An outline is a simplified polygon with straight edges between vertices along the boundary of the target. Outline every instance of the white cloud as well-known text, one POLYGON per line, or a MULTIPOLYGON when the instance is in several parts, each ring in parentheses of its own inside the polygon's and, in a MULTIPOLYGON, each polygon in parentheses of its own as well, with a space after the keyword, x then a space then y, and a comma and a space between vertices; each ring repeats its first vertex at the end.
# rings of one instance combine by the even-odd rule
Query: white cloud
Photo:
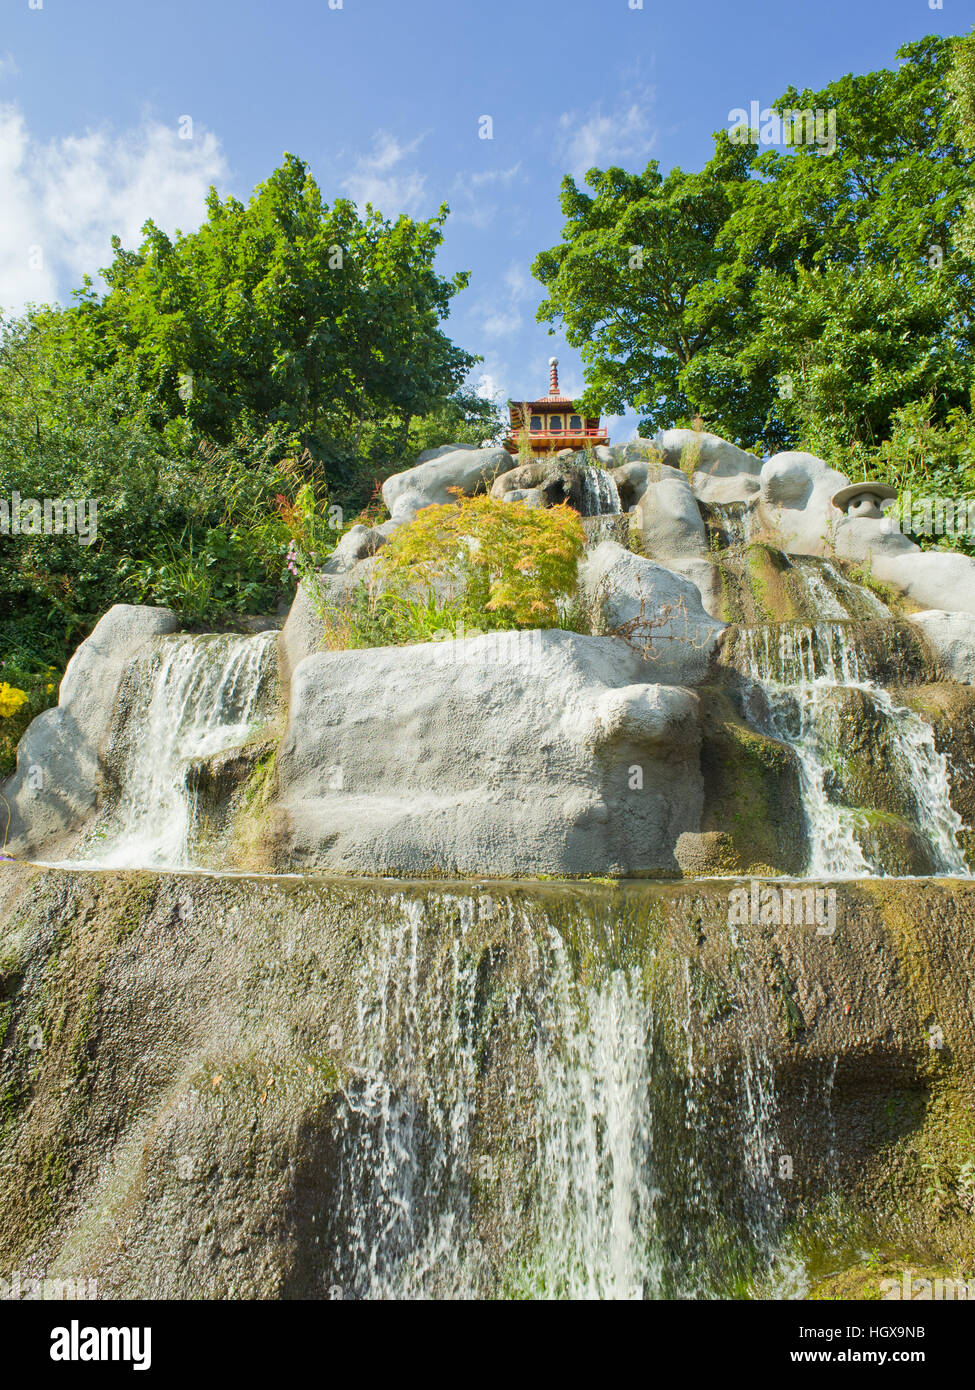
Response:
POLYGON ((522 316, 514 310, 492 312, 482 318, 481 327, 485 335, 492 337, 502 337, 515 334, 520 328, 522 323, 522 316))
POLYGON ((656 139, 656 131, 648 115, 653 103, 653 89, 645 88, 625 105, 605 113, 601 101, 587 112, 564 112, 559 118, 556 148, 562 163, 579 183, 589 168, 619 163, 645 162, 649 158, 656 139))
POLYGON ((25 304, 66 298, 69 290, 79 285, 84 272, 93 275, 112 260, 111 237, 116 233, 128 249, 141 241, 141 227, 150 217, 166 231, 195 229, 205 216, 205 199, 209 186, 227 179, 227 165, 216 135, 198 130, 192 140, 181 140, 176 129, 154 122, 116 136, 100 130, 41 142, 31 137, 22 111, 10 104, 0 106, 0 206, 5 211, 0 224, 0 306, 7 314, 19 311, 25 304))
POLYGON ((493 338, 511 338, 522 329, 524 318, 521 305, 533 292, 533 282, 520 263, 514 262, 509 265, 501 276, 501 290, 488 298, 482 298, 475 307, 480 330, 485 336, 493 338))
POLYGON ((10 53, 0 55, 0 80, 7 78, 19 76, 19 69, 15 60, 10 53))
POLYGON ((474 379, 473 386, 478 395, 500 405, 504 399, 503 393, 498 379, 492 372, 484 370, 474 379))
POLYGON ((472 225, 480 229, 487 227, 494 219, 499 210, 511 208, 511 188, 516 181, 524 183, 524 178, 519 179, 522 166, 520 161, 508 169, 496 170, 470 171, 459 173, 455 176, 448 199, 452 214, 458 220, 472 225))
POLYGON ((359 156, 351 172, 339 184, 361 210, 369 202, 387 217, 395 217, 404 212, 415 216, 425 203, 425 176, 414 167, 399 168, 415 153, 423 139, 422 135, 404 145, 393 135, 380 131, 374 137, 372 154, 359 156))
POLYGON ((511 264, 504 272, 502 279, 509 297, 514 302, 518 302, 533 294, 538 294, 540 289, 539 283, 535 281, 529 275, 521 263, 517 262, 511 264))

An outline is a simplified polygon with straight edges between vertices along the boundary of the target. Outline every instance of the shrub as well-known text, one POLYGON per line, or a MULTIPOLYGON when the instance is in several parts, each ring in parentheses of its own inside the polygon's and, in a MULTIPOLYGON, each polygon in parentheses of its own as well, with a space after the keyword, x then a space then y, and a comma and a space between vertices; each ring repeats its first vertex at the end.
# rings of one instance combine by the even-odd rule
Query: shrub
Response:
POLYGON ((327 645, 338 648, 410 644, 465 632, 574 625, 578 562, 585 542, 580 515, 566 505, 542 510, 480 496, 422 509, 412 522, 398 529, 378 555, 371 583, 357 585, 345 606, 334 605, 323 592, 315 567, 303 560, 299 567, 325 623, 327 645))
POLYGON ((418 589, 432 596, 446 583, 455 594, 463 593, 472 619, 480 619, 479 626, 529 628, 558 626, 560 619, 560 601, 570 600, 576 591, 578 562, 584 546, 584 533, 578 512, 564 504, 544 510, 483 496, 460 498, 457 503, 423 508, 411 523, 397 530, 378 558, 377 570, 393 590, 418 589))

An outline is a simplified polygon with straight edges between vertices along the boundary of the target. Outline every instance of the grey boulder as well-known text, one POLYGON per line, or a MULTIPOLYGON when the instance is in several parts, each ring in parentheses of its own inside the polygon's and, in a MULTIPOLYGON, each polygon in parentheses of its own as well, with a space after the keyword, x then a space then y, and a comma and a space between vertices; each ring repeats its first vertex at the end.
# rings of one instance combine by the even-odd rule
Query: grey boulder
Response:
POLYGON ((464 495, 471 495, 488 490, 497 475, 511 468, 512 456, 502 448, 473 449, 458 445, 449 445, 420 455, 417 465, 386 480, 382 487, 383 499, 394 521, 409 521, 421 507, 448 503, 456 499, 450 489, 459 488, 464 495))
POLYGON ((931 609, 913 614, 910 621, 918 627, 936 652, 939 663, 946 676, 961 683, 975 684, 975 615, 968 612, 951 612, 931 609))
POLYGON ((177 615, 168 609, 118 603, 108 610, 71 658, 60 685, 58 705, 41 713, 27 728, 18 747, 16 770, 0 787, 11 811, 6 849, 15 856, 35 853, 78 829, 96 803, 103 745, 110 733, 120 682, 127 665, 150 639, 179 630, 177 615))
POLYGON ((651 669, 624 642, 555 630, 498 633, 439 643, 324 653, 307 658, 293 674, 289 723, 277 759, 279 798, 273 821, 273 856, 279 866, 369 873, 510 875, 677 872, 673 849, 680 834, 698 828, 701 806, 698 699, 690 690, 659 686, 651 669))
POLYGON ((691 487, 701 501, 710 504, 748 502, 758 494, 762 459, 707 431, 687 429, 671 429, 661 433, 656 440, 664 463, 683 471, 690 477, 691 487))
POLYGON ((673 468, 662 468, 659 480, 649 482, 634 510, 634 525, 640 533, 645 553, 653 558, 665 560, 669 557, 701 557, 708 553, 707 535, 697 499, 686 476, 673 468))
POLYGON ((358 524, 350 528, 341 538, 330 556, 321 567, 321 572, 330 575, 346 573, 359 561, 375 554, 387 541, 392 529, 387 522, 383 527, 372 527, 362 524, 358 524))
POLYGON ((923 608, 975 614, 975 560, 958 552, 922 550, 889 517, 877 518, 846 516, 832 506, 831 497, 850 480, 817 457, 799 451, 777 454, 764 465, 761 476, 761 497, 756 509, 756 519, 770 541, 789 554, 828 556, 868 568, 871 576, 923 608))
POLYGON ((599 616, 606 631, 623 637, 651 666, 657 679, 665 684, 694 685, 705 679, 719 636, 726 626, 705 611, 700 590, 693 580, 670 568, 630 552, 613 541, 604 541, 589 554, 580 566, 580 589, 587 607, 599 616))

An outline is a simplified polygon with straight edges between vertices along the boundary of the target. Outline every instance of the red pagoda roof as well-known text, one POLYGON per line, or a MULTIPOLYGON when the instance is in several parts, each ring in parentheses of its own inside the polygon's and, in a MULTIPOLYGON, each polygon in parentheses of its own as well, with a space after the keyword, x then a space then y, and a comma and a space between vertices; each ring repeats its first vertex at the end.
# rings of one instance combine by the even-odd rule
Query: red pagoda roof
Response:
POLYGON ((550 359, 550 386, 548 395, 529 401, 509 401, 511 428, 503 446, 510 452, 518 453, 519 437, 528 424, 528 416, 544 416, 543 420, 531 427, 529 433, 532 448, 539 452, 550 452, 558 447, 579 447, 587 443, 606 443, 608 435, 606 430, 599 427, 599 417, 581 417, 572 399, 560 391, 558 379, 558 361, 554 357, 550 359), (556 416, 562 417, 557 423, 557 428, 550 428, 549 423, 556 416), (579 421, 579 425, 573 429, 568 422, 570 417, 579 421))

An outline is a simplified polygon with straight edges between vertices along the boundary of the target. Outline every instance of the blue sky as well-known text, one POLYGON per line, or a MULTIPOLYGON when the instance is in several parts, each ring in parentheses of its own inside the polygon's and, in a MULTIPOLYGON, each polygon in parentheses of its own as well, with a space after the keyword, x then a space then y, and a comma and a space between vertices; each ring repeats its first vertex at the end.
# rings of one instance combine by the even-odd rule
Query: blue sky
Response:
MULTIPOLYGON (((374 202, 387 214, 429 215, 444 200, 452 207, 440 269, 472 271, 471 287, 458 298, 447 329, 459 343, 486 358, 478 372, 487 390, 518 397, 546 388, 548 356, 560 356, 562 386, 572 393, 583 387, 579 357, 534 320, 541 289, 529 273, 534 254, 559 240, 558 188, 563 174, 610 163, 641 170, 650 158, 691 169, 709 158, 712 131, 728 128, 729 111, 757 99, 764 108, 789 85, 819 87, 843 74, 891 64, 898 45, 929 33, 965 33, 975 24, 975 0, 857 0, 642 0, 509 0, 341 0, 341 8, 326 0, 42 0, 0 1, 0 306, 10 312, 29 300, 66 299, 82 273, 108 263, 113 231, 133 246, 145 217, 188 230, 200 222, 207 185, 244 197, 291 151, 308 161, 328 200, 340 194, 374 202), (482 116, 492 117, 493 139, 478 138, 482 116), (192 139, 179 137, 184 116, 191 119, 192 139)), ((631 419, 614 423, 614 439, 632 432, 631 419)))

